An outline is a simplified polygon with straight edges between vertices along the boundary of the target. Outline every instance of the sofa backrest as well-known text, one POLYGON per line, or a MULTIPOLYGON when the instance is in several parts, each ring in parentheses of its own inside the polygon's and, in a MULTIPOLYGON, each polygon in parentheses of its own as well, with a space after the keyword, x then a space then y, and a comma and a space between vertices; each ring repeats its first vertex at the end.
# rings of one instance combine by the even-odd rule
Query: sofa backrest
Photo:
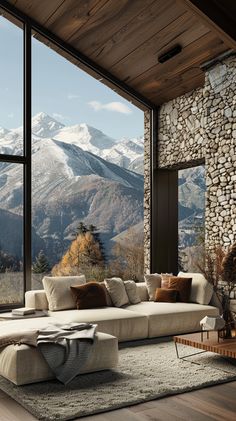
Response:
MULTIPOLYGON (((45 290, 34 290, 30 291, 25 292, 25 306, 28 307, 33 308, 37 310, 48 310, 49 306, 45 290)), ((147 301, 149 300, 148 293, 145 282, 141 282, 136 284, 138 289, 138 291, 141 301, 147 301)))
MULTIPOLYGON (((37 310, 48 310, 48 302, 45 291, 43 290, 34 290, 32 291, 27 291, 25 295, 25 306, 27 307, 34 308, 37 310)), ((139 294, 141 301, 149 301, 148 293, 147 288, 145 282, 139 282, 141 283, 137 283, 137 286, 139 294)), ((221 312, 222 310, 221 305, 215 293, 214 292, 211 300, 209 304, 215 307, 218 307, 221 312)))

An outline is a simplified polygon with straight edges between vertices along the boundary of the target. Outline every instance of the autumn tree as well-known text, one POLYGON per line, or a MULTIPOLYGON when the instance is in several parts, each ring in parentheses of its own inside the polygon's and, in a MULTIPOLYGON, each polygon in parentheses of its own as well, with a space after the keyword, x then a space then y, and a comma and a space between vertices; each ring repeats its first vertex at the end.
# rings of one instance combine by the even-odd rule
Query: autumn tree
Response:
POLYGON ((91 277, 91 273, 95 273, 94 277, 96 277, 96 273, 99 273, 104 270, 104 262, 105 262, 103 250, 101 246, 101 242, 95 234, 95 226, 93 229, 86 227, 83 223, 79 223, 78 229, 76 237, 71 243, 67 251, 63 256, 61 260, 52 270, 53 275, 75 275, 80 273, 84 273, 89 278, 91 277))

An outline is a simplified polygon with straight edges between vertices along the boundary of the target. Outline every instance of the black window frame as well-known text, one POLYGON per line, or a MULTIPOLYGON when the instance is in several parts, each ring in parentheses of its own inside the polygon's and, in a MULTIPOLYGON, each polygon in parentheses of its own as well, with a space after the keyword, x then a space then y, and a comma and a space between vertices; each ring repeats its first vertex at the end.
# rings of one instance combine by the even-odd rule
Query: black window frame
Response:
MULTIPOLYGON (((0 154, 0 162, 18 164, 23 166, 23 296, 25 291, 30 288, 31 278, 30 269, 31 271, 31 228, 29 222, 31 219, 31 166, 31 92, 31 30, 28 24, 17 17, 18 20, 23 32, 23 78, 22 82, 23 88, 23 156, 14 155, 0 154)), ((0 304, 1 311, 7 310, 10 308, 14 308, 18 307, 24 303, 24 295, 21 302, 20 300, 18 304, 0 304)))
MULTIPOLYGON (((23 25, 24 37, 24 73, 23 81, 24 85, 23 106, 24 113, 23 118, 23 126, 24 140, 23 147, 24 151, 22 156, 0 155, 0 162, 8 162, 22 164, 24 169, 23 174, 23 192, 24 196, 23 205, 23 246, 24 254, 23 258, 24 284, 24 293, 31 289, 32 245, 32 235, 31 231, 32 225, 32 155, 31 157, 32 145, 31 121, 32 113, 32 37, 35 32, 42 36, 46 40, 79 62, 84 70, 91 70, 98 78, 106 80, 112 89, 117 89, 128 95, 132 102, 132 98, 136 104, 139 104, 141 109, 149 111, 153 122, 157 109, 153 104, 140 94, 120 80, 95 63, 87 57, 49 31, 37 22, 19 10, 13 5, 4 0, 0 0, 0 9, 18 20, 23 25)), ((0 305, 0 312, 8 308, 19 307, 19 305, 0 305)), ((157 135, 153 123, 150 133, 151 146, 153 137, 157 135)), ((150 245, 153 241, 153 232, 150 239, 150 245)), ((152 164, 150 170, 152 180, 152 164)), ((152 262, 149 269, 152 270, 152 262)))

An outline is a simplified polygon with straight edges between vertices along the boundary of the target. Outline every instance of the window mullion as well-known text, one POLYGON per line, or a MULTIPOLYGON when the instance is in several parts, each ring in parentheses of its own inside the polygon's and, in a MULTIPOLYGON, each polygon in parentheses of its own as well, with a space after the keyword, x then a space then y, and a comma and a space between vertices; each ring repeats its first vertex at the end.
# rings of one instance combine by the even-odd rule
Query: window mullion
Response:
POLYGON ((24 26, 24 155, 25 159, 24 168, 24 291, 31 289, 31 100, 32 102, 31 95, 32 87, 31 78, 31 27, 27 22, 24 26))

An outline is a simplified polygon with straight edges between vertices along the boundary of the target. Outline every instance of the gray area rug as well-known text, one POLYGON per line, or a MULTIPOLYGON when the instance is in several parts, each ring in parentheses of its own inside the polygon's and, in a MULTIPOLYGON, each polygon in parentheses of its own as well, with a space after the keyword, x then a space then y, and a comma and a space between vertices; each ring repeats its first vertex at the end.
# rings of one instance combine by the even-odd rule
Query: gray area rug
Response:
MULTIPOLYGON (((101 372, 79 376, 68 385, 64 386, 57 381, 51 381, 18 387, 0 376, 0 388, 18 402, 40 420, 53 420, 62 421, 115 409, 151 400, 165 396, 201 388, 211 385, 236 380, 236 367, 233 360, 227 360, 215 354, 207 353, 192 357, 187 360, 177 360, 173 341, 148 340, 125 344, 121 344, 119 366, 117 370, 101 372)), ((180 346, 179 348, 182 354, 189 354, 197 349, 180 346)))

